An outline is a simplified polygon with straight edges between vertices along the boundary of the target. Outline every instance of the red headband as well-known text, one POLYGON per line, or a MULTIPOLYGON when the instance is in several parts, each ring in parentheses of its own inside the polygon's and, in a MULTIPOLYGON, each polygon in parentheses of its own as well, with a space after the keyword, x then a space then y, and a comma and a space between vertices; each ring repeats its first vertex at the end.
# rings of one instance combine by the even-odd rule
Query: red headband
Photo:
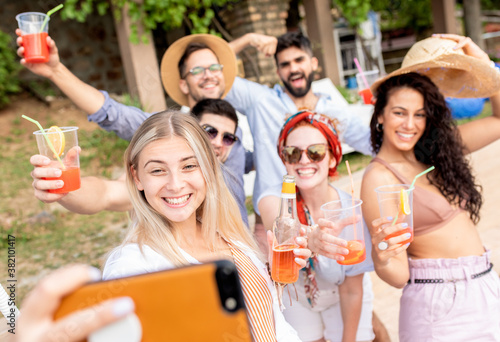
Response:
POLYGON ((319 130, 325 137, 327 139, 332 156, 336 159, 336 163, 335 167, 329 169, 329 177, 336 175, 336 169, 342 158, 342 153, 341 144, 338 138, 335 122, 328 116, 308 111, 300 111, 287 119, 282 128, 279 137, 277 146, 280 157, 282 156, 282 152, 286 139, 290 133, 296 126, 300 122, 305 121, 319 130))

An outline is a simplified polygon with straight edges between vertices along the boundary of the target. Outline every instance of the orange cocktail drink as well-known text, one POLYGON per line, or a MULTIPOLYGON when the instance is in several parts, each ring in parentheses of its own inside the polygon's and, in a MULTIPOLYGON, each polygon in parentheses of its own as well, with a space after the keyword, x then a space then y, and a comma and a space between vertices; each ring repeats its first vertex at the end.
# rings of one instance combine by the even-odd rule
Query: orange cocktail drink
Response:
POLYGON ((63 188, 53 189, 49 189, 48 192, 53 193, 65 193, 76 190, 80 188, 80 180, 79 149, 78 144, 77 131, 78 127, 63 127, 53 126, 48 129, 34 132, 40 154, 45 156, 51 160, 49 168, 57 168, 61 170, 61 176, 57 177, 48 177, 43 179, 48 180, 62 180, 64 184, 63 188))
POLYGON ((57 189, 49 189, 48 192, 53 193, 65 193, 76 190, 80 188, 80 168, 74 167, 70 168, 65 169, 67 170, 62 170, 62 173, 60 177, 52 178, 42 178, 48 180, 62 180, 64 183, 64 187, 57 189))
POLYGON ((410 188, 410 184, 395 184, 377 187, 375 190, 377 194, 379 209, 381 217, 392 217, 393 221, 389 224, 385 224, 383 228, 393 225, 402 223, 406 223, 408 227, 388 235, 384 240, 387 240, 393 237, 399 236, 403 234, 410 233, 411 237, 399 243, 401 245, 413 242, 413 192, 414 188, 410 188))
POLYGON ((366 249, 364 235, 364 225, 362 217, 361 208, 362 201, 354 198, 338 200, 326 203, 321 206, 325 219, 332 221, 342 230, 338 237, 347 240, 347 248, 349 252, 342 261, 337 261, 338 264, 345 265, 351 265, 363 262, 366 258, 366 249))
POLYGON ((359 263, 365 260, 366 258, 366 250, 364 242, 359 240, 350 240, 352 241, 348 241, 348 243, 347 247, 349 251, 349 254, 345 256, 343 261, 338 261, 337 260, 338 264, 345 265, 350 265, 359 263))
POLYGON ((279 283, 285 284, 294 283, 298 280, 299 272, 299 265, 294 261, 295 257, 293 251, 294 249, 300 246, 293 244, 283 244, 273 247, 272 256, 272 260, 271 275, 273 280, 279 283))
POLYGON ((401 242, 400 243, 401 245, 409 243, 413 241, 413 227, 409 227, 394 233, 388 235, 384 240, 387 240, 393 237, 402 235, 408 233, 412 234, 410 235, 412 236, 408 239, 401 242))

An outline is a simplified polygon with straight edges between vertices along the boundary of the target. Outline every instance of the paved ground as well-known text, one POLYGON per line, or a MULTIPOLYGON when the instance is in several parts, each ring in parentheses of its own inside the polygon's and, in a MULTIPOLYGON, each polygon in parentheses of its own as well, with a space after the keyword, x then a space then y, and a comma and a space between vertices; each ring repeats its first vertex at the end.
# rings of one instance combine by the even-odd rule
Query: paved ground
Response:
MULTIPOLYGON (((492 250, 492 262, 497 273, 500 273, 500 224, 497 217, 500 201, 500 141, 498 141, 471 155, 471 161, 476 175, 476 179, 483 187, 484 202, 481 213, 481 219, 477 227, 486 248, 492 250)), ((373 289, 375 294, 374 305, 374 309, 388 330, 393 341, 398 341, 398 329, 399 299, 401 295, 401 290, 395 289, 379 279, 376 274, 372 272, 373 289)), ((359 171, 354 174, 356 196, 359 196, 360 185, 363 173, 363 171, 359 171)), ((339 187, 350 192, 350 185, 348 179, 345 177, 336 182, 339 187)))

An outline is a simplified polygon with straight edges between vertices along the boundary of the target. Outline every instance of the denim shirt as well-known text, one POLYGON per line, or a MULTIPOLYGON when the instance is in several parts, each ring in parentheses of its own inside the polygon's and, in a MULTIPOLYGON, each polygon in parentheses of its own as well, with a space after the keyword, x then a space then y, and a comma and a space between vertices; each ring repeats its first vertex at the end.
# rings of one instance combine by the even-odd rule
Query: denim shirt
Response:
MULTIPOLYGON (((105 101, 102 107, 95 113, 88 116, 88 120, 92 122, 96 122, 99 126, 107 131, 115 132, 121 138, 130 141, 136 131, 142 123, 155 113, 147 113, 138 108, 122 104, 110 98, 107 92, 101 91, 105 97, 105 101)), ((236 199, 242 218, 248 228, 248 217, 245 204, 246 195, 245 197, 243 175, 245 172, 245 160, 246 154, 242 144, 242 130, 238 127, 236 134, 238 141, 234 144, 226 161, 222 166, 222 170, 224 178, 229 189, 236 199)))

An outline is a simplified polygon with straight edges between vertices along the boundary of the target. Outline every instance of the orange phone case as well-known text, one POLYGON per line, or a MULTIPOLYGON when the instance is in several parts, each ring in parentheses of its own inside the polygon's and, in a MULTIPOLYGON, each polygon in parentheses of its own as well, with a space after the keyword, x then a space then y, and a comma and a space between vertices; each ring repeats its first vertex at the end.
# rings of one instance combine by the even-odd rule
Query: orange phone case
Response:
POLYGON ((135 301, 136 313, 142 325, 142 341, 237 341, 248 342, 252 341, 239 280, 235 265, 228 261, 222 260, 199 265, 194 265, 158 272, 88 284, 64 298, 54 317, 57 319, 77 310, 85 308, 114 297, 129 296, 135 301))

